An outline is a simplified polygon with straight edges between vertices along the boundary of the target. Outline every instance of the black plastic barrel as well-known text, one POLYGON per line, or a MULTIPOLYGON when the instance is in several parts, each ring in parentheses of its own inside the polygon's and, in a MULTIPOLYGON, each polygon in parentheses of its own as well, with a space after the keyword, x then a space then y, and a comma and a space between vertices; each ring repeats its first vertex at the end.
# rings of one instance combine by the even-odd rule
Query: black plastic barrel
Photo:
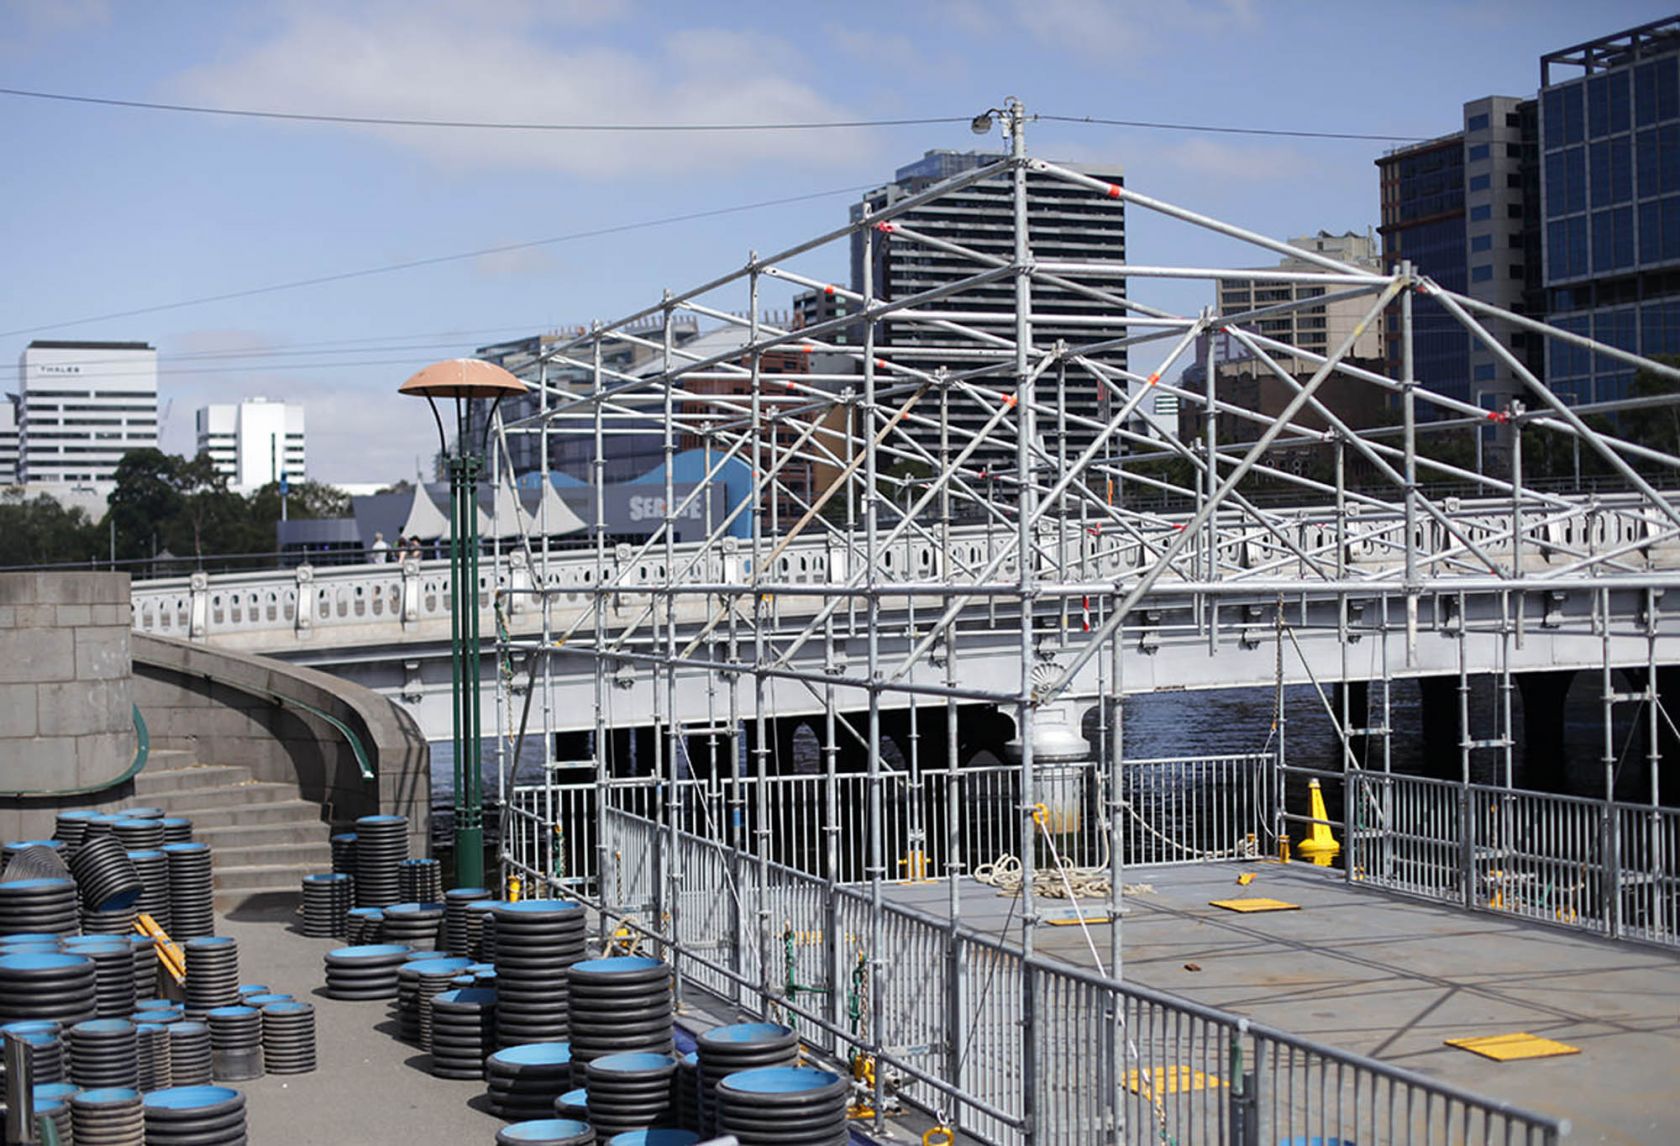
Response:
POLYGON ((0 1025, 0 1046, 5 1035, 15 1034, 23 1039, 31 1077, 35 1084, 64 1082, 68 1072, 61 1023, 49 1020, 27 1020, 0 1025))
POLYGON ((52 878, 0 882, 0 933, 45 933, 57 935, 74 935, 80 927, 76 882, 70 878, 52 878))
POLYGON ((588 1122, 587 1091, 586 1087, 576 1087, 559 1095, 555 1100, 553 1110, 555 1117, 568 1118, 588 1122))
POLYGON ((81 929, 85 935, 125 936, 132 933, 138 918, 139 907, 135 904, 124 908, 108 910, 90 910, 84 908, 81 914, 81 929))
POLYGON ((449 957, 405 961, 398 969, 398 1012, 400 1037, 411 1044, 430 1050, 431 1024, 431 1004, 436 995, 450 988, 455 978, 470 966, 470 961, 463 957, 449 957))
POLYGON ((31 879, 72 878, 67 863, 68 853, 63 843, 55 839, 14 841, 6 843, 0 853, 0 879, 12 882, 31 879))
POLYGON ((548 1118, 515 1123, 498 1130, 495 1140, 498 1146, 591 1146, 598 1141, 595 1130, 586 1123, 569 1119, 548 1118))
POLYGON ((671 968, 657 959, 634 956, 621 956, 578 962, 569 968, 569 1024, 574 1061, 584 1063, 606 1055, 636 1051, 670 1053, 673 1049, 671 968))
POLYGON ((119 814, 132 819, 148 819, 155 820, 163 818, 167 813, 164 808, 153 806, 138 806, 121 809, 119 814))
POLYGON ((565 900, 529 900, 495 904, 495 967, 498 1002, 498 1037, 502 1046, 567 1040, 570 1032, 568 982, 570 968, 583 959, 587 942, 585 912, 581 905, 565 900))
POLYGON ((502 1048, 485 1061, 485 1074, 491 1111, 499 1117, 512 1121, 547 1118, 553 1115, 555 1100, 572 1087, 570 1048, 566 1043, 539 1043, 502 1048))
POLYGON ((222 1086, 197 1085, 174 1087, 145 1095, 145 1146, 242 1146, 247 1140, 245 1097, 236 1090, 222 1086))
POLYGON ((444 934, 444 945, 450 955, 472 956, 466 908, 471 904, 492 899, 492 893, 488 889, 475 887, 458 887, 450 890, 443 895, 446 910, 444 934))
POLYGON ((330 838, 332 873, 354 876, 356 870, 355 863, 357 836, 355 832, 334 833, 330 838))
POLYGON ((136 1022, 136 1031, 138 1074, 138 1089, 147 1092, 166 1088, 172 1085, 168 1025, 153 1022, 136 1022))
POLYGON ((188 843, 193 842, 193 824, 190 818, 181 816, 165 816, 160 821, 164 829, 166 843, 188 843))
POLYGON ((721 1026, 702 1033, 696 1040, 699 1074, 700 1129, 715 1133, 717 1116, 715 1091, 718 1083, 737 1071, 767 1067, 795 1065, 798 1057, 798 1036, 790 1027, 774 1023, 749 1022, 721 1026))
POLYGON ((161 849, 167 857, 172 921, 171 937, 178 940, 215 934, 214 889, 211 849, 206 843, 168 843, 161 849))
POLYGON ((379 943, 383 922, 383 909, 368 907, 355 907, 346 912, 346 937, 349 945, 365 945, 379 943))
POLYGON ((432 1001, 432 1072, 435 1077, 483 1080, 485 1060, 496 1051, 496 995, 494 991, 478 988, 459 988, 440 993, 432 1001))
POLYGON ((138 1056, 137 1033, 135 1025, 126 1019, 96 1019, 82 1022, 69 1028, 70 1078, 76 1085, 89 1088, 106 1087, 135 1087, 138 1083, 138 1056))
POLYGON ((55 1020, 68 1026, 95 1017, 97 995, 95 966, 92 960, 80 955, 38 952, 0 956, 0 1023, 29 1019, 55 1020))
POLYGON ((630 1052, 603 1056, 588 1062, 585 1069, 590 1123, 598 1132, 608 1135, 655 1127, 675 1126, 677 1120, 674 1101, 674 1086, 677 1064, 673 1055, 647 1052, 630 1052))
POLYGON ((233 938, 224 936, 200 936, 182 943, 186 975, 185 990, 186 1012, 190 1017, 200 1018, 212 1009, 238 1003, 239 967, 238 945, 233 938))
POLYGON ((356 823, 356 891, 358 905, 381 907, 401 901, 397 868, 408 856, 408 821, 406 817, 395 815, 371 815, 359 818, 356 823))
POLYGON ((703 1125, 700 1113, 700 1077, 698 1052, 691 1051, 678 1056, 678 1070, 676 1086, 676 1106, 679 1126, 701 1129, 703 1125))
POLYGON ((170 1056, 171 1078, 174 1088, 206 1084, 211 1081, 213 1072, 213 1053, 210 1029, 206 1023, 192 1020, 184 1020, 168 1027, 170 1056))
POLYGON ((67 853, 66 859, 78 849, 86 837, 89 821, 99 814, 90 810, 76 809, 59 812, 55 818, 53 838, 63 843, 67 853))
POLYGON ((110 935, 72 937, 64 941, 64 953, 84 956, 94 961, 96 989, 96 1018, 124 1018, 134 1010, 137 999, 133 948, 126 936, 110 935))
POLYGON ((373 944, 350 946, 333 950, 325 955, 325 983, 328 996, 336 999, 362 1001, 394 999, 397 995, 398 973, 409 947, 398 944, 373 944))
POLYGON ((400 898, 402 902, 439 903, 443 900, 441 865, 435 858, 411 858, 400 862, 398 869, 400 898))
POLYGON ((56 1094, 43 1094, 40 1087, 36 1089, 33 1105, 37 1119, 46 1118, 52 1122, 60 1142, 73 1142, 72 1115, 68 1096, 56 1094))
POLYGON ((139 899, 142 889, 141 881, 128 857, 125 845, 114 835, 102 835, 86 840, 71 859, 70 868, 79 888, 83 909, 90 911, 119 911, 133 906, 139 899))
POLYGON ((127 937, 132 952, 135 988, 137 997, 143 998, 155 995, 158 989, 159 964, 156 941, 151 936, 135 933, 127 937))
POLYGON ((822 1146, 842 1146, 850 1139, 847 1125, 848 1079, 832 1072, 811 1067, 767 1067, 738 1072, 723 1080, 717 1087, 719 1134, 734 1135, 742 1146, 781 1146, 793 1142, 822 1146))
POLYGON ((263 1064, 268 1073, 281 1074, 306 1073, 315 1070, 317 1063, 315 1010, 311 1004, 297 1001, 269 1003, 261 1009, 263 1064))
POLYGON ((486 899, 471 902, 465 907, 469 949, 467 953, 470 957, 493 963, 495 950, 494 941, 495 928, 494 909, 502 900, 486 899))
POLYGON ((128 856, 142 882, 142 892, 136 905, 139 911, 149 915, 162 930, 172 934, 172 918, 167 856, 161 851, 161 844, 156 848, 130 850, 128 856))
POLYGON ((212 1079, 218 1082, 239 1082, 261 1077, 263 1073, 262 1050, 262 1015, 257 1009, 242 1005, 228 1005, 209 1010, 206 1019, 211 1032, 212 1054, 212 1079))
POLYGON ((145 1125, 142 1095, 137 1088, 95 1088, 81 1091, 70 1099, 74 1142, 79 1146, 145 1146, 145 1125))
POLYGON ((426 902, 403 902, 384 907, 380 938, 382 942, 404 944, 415 950, 433 949, 437 946, 446 910, 442 903, 426 902))
POLYGON ((338 873, 305 875, 301 883, 304 935, 315 938, 343 937, 347 926, 346 914, 352 907, 353 888, 350 876, 338 873))
POLYGON ((117 839, 130 851, 161 848, 167 841, 164 827, 160 820, 134 817, 131 809, 127 817, 113 823, 113 831, 117 839))

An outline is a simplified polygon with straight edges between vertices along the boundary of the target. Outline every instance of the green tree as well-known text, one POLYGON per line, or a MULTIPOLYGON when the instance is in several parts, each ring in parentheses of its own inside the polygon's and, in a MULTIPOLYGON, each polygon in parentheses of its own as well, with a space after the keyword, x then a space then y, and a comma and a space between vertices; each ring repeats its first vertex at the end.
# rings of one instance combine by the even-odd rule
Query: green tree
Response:
POLYGON ((43 494, 31 500, 0 502, 0 566, 31 566, 84 561, 105 557, 102 533, 81 508, 66 508, 50 497, 43 494))
POLYGON ((179 483, 179 469, 184 460, 152 448, 126 452, 114 471, 115 488, 108 501, 107 524, 114 524, 118 557, 125 560, 151 556, 158 548, 167 547, 167 532, 186 504, 179 483))

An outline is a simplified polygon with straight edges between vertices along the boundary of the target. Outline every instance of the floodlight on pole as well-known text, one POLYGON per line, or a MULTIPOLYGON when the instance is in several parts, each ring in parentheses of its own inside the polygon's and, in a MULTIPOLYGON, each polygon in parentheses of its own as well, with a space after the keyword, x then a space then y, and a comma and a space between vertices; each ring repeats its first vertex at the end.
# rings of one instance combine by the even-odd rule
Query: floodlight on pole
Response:
POLYGON ((436 421, 442 453, 447 460, 451 486, 450 547, 453 766, 455 823, 456 883, 461 886, 483 886, 484 867, 480 701, 480 623, 478 603, 479 552, 477 482, 489 429, 501 400, 526 392, 527 385, 498 365, 478 359, 451 359, 429 365, 400 385, 399 393, 425 397, 436 421), (453 454, 437 402, 439 398, 454 400, 457 429, 453 454), (473 449, 471 418, 473 401, 491 401, 477 449, 473 449))

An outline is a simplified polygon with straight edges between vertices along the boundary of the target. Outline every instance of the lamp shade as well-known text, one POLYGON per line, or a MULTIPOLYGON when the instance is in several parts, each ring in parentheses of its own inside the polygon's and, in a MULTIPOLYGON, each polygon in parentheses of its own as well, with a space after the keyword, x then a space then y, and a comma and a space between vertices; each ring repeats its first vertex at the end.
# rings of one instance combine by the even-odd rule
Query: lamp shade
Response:
POLYGON ((502 367, 480 359, 470 358, 456 358, 433 363, 413 375, 399 387, 399 393, 441 398, 490 398, 514 396, 526 392, 527 385, 502 367))

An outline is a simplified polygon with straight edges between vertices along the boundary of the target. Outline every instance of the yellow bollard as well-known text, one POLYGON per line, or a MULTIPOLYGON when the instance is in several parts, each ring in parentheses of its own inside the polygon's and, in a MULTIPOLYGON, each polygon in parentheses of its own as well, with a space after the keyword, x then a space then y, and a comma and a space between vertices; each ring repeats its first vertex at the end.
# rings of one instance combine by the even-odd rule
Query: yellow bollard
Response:
POLYGON ((1312 821, 1309 836, 1297 846, 1297 850, 1317 866, 1329 866, 1340 851, 1340 845, 1333 835, 1327 811, 1318 780, 1314 779, 1309 782, 1310 809, 1312 821))
POLYGON ((519 902, 521 893, 522 884, 520 879, 517 875, 509 876, 507 887, 508 887, 507 898, 509 902, 519 902))

